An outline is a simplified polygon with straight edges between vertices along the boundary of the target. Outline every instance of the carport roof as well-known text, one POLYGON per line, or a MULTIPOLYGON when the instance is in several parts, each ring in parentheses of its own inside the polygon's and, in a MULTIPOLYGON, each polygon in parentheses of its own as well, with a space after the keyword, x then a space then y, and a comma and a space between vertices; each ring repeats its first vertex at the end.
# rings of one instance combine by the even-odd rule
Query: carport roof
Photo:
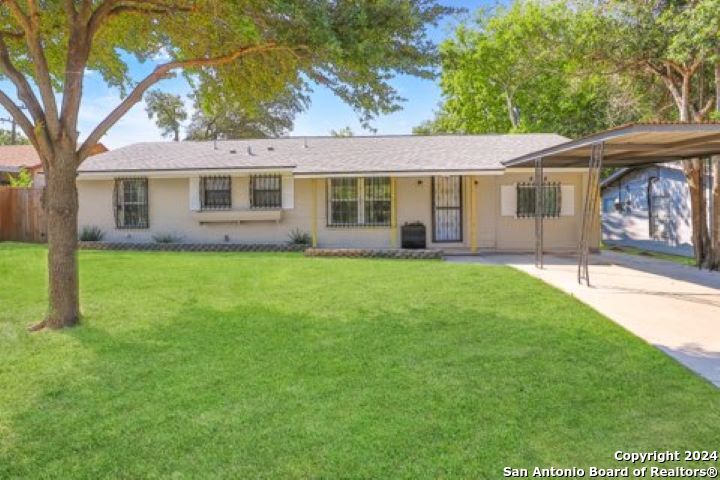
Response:
POLYGON ((720 122, 690 123, 667 123, 638 123, 621 126, 557 145, 532 152, 503 162, 506 167, 531 167, 537 158, 543 158, 543 167, 587 167, 593 144, 604 143, 603 166, 624 167, 674 161, 689 158, 720 154, 720 122))

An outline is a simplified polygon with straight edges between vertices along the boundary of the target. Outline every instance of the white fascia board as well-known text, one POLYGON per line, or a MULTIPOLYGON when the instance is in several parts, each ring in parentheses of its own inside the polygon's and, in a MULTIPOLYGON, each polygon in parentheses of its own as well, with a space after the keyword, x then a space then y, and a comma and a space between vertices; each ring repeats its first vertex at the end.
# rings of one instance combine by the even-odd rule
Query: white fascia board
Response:
POLYGON ((133 170, 131 171, 120 171, 82 172, 78 174, 78 180, 105 180, 117 178, 128 177, 167 178, 185 178, 201 176, 244 176, 256 174, 281 173, 292 173, 295 167, 275 167, 271 168, 244 168, 230 169, 166 170, 144 171, 133 170))
MULTIPOLYGON (((588 170, 588 168, 576 167, 571 168, 555 167, 550 168, 542 168, 543 172, 550 173, 586 173, 588 170)), ((535 168, 528 168, 524 167, 520 168, 516 168, 508 167, 505 172, 509 174, 516 173, 535 173, 535 168)))
POLYGON ((455 176, 460 175, 465 176, 504 175, 504 169, 500 170, 479 170, 475 171, 469 170, 455 171, 451 170, 431 171, 408 171, 396 172, 392 171, 382 172, 338 172, 316 173, 295 173, 293 177, 300 178, 305 178, 309 179, 316 178, 358 177, 418 177, 441 176, 455 176))

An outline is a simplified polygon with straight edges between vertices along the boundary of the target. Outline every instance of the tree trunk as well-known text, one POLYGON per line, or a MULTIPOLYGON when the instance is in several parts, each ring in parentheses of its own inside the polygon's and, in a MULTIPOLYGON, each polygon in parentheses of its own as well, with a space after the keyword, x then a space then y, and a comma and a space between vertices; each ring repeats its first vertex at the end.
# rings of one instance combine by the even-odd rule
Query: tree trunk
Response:
POLYGON ((696 265, 700 267, 706 262, 709 243, 709 235, 707 227, 706 214, 703 186, 703 164, 702 160, 698 158, 687 160, 683 160, 682 163, 684 172, 687 178, 691 203, 691 209, 693 233, 693 242, 695 255, 696 265))
POLYGON ((519 125, 520 121, 518 113, 513 101, 512 97, 509 92, 505 91, 506 106, 507 110, 509 119, 513 130, 517 129, 519 125))
POLYGON ((710 257, 708 262, 708 268, 712 270, 720 270, 720 155, 711 157, 712 166, 711 170, 712 180, 712 189, 710 205, 711 220, 710 243, 710 257))
MULTIPOLYGON (((712 182, 712 186, 710 204, 710 254, 708 264, 708 268, 712 270, 720 270, 720 155, 711 157, 712 166, 711 170, 712 182)), ((714 66, 715 98, 715 109, 716 113, 720 112, 720 62, 716 62, 714 66)), ((720 54, 720 50, 716 53, 720 54)))
POLYGON ((49 328, 61 328, 75 325, 79 320, 79 290, 77 256, 77 226, 78 202, 76 182, 76 155, 74 149, 67 148, 57 152, 47 177, 45 201, 48 215, 48 231, 49 309, 45 324, 49 328))

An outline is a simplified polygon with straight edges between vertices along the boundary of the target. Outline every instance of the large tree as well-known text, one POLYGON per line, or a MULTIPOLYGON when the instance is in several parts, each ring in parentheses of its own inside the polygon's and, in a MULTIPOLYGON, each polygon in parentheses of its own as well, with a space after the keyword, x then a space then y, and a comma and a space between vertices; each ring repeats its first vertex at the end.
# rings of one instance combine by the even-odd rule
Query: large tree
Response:
POLYGON ((146 107, 146 111, 149 119, 154 119, 157 126, 161 129, 162 135, 166 137, 171 136, 175 142, 180 141, 180 130, 183 121, 187 120, 187 112, 181 96, 168 93, 156 89, 148 92, 145 99, 146 107))
POLYGON ((415 133, 450 132, 473 133, 521 132, 555 132, 574 137, 583 135, 612 125, 629 121, 642 116, 643 105, 635 101, 614 101, 617 91, 627 88, 621 78, 608 78, 584 71, 571 45, 575 34, 572 19, 576 13, 563 2, 536 2, 518 1, 507 7, 480 11, 474 23, 457 27, 454 37, 441 44, 443 103, 434 120, 420 125, 415 129, 415 133))
POLYGON ((377 113, 396 110, 400 98, 388 81, 394 72, 430 78, 435 49, 424 28, 451 10, 431 0, 357 0, 352 2, 287 0, 8 0, 0 3, 0 72, 15 87, 15 93, 0 90, 0 104, 9 112, 37 150, 47 176, 45 204, 48 215, 49 308, 46 319, 37 326, 60 327, 74 325, 79 319, 79 288, 76 250, 78 201, 76 179, 79 166, 106 132, 142 99, 144 93, 156 83, 182 69, 198 84, 215 83, 242 105, 272 99, 278 92, 306 90, 308 80, 324 85, 357 110, 365 122, 377 113), (97 71, 109 86, 117 87, 125 95, 115 108, 79 141, 78 120, 86 70, 97 71), (146 77, 132 81, 127 58, 134 56, 141 60, 162 59, 146 77))

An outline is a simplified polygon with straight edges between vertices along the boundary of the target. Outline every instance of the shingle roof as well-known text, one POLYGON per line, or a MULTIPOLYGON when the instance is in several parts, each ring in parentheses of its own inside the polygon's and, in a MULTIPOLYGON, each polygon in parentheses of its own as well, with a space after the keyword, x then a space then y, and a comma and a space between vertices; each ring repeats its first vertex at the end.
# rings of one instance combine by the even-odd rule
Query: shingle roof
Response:
MULTIPOLYGON (((21 168, 29 168, 33 169, 41 167, 41 160, 33 145, 6 145, 0 147, 0 171, 18 172, 21 168)), ((109 150, 101 143, 97 143, 90 151, 90 155, 95 155, 109 150)))
POLYGON ((0 166, 5 167, 17 168, 22 167, 35 167, 41 163, 40 159, 35 149, 32 145, 7 145, 5 146, 0 146, 0 166))
POLYGON ((80 173, 101 172, 136 172, 153 171, 230 169, 291 169, 297 174, 320 174, 374 172, 412 172, 433 171, 504 170, 503 161, 537 150, 566 142, 567 138, 553 134, 508 134, 500 135, 384 136, 362 137, 322 137, 219 141, 215 150, 213 142, 170 142, 138 143, 88 158, 80 168, 80 173))

